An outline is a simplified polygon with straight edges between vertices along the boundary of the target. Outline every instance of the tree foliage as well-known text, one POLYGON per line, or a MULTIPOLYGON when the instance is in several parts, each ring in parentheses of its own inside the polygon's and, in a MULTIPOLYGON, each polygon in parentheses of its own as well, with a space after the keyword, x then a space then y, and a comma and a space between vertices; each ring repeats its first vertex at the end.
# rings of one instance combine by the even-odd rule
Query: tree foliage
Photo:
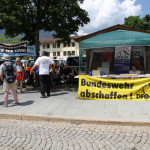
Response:
POLYGON ((149 30, 150 32, 150 15, 148 14, 147 14, 143 17, 144 25, 144 30, 149 30))
POLYGON ((39 32, 40 30, 51 31, 53 30, 57 33, 53 36, 61 38, 68 39, 69 35, 74 33, 78 31, 79 27, 89 22, 89 18, 87 12, 84 10, 80 8, 79 3, 83 3, 83 0, 0 0, 0 28, 4 28, 6 32, 5 34, 11 36, 16 36, 20 34, 24 34, 25 35, 23 39, 24 40, 28 40, 31 44, 35 44, 36 48, 37 56, 39 56, 39 32))
POLYGON ((150 31, 150 15, 148 14, 147 14, 142 18, 139 17, 141 16, 130 16, 124 19, 124 25, 132 27, 141 29, 150 31))
POLYGON ((0 34, 0 43, 14 44, 22 42, 21 41, 21 40, 19 36, 13 38, 9 37, 7 37, 3 34, 0 34))

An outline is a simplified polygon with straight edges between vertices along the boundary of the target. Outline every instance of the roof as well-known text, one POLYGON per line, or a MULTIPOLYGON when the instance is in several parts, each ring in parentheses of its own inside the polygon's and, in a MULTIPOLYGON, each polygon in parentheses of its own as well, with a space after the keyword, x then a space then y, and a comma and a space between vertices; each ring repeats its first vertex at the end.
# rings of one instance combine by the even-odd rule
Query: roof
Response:
MULTIPOLYGON (((63 39, 61 38, 42 38, 41 40, 40 38, 40 43, 55 43, 57 41, 61 41, 63 39)), ((70 36, 70 38, 75 40, 76 39, 80 37, 83 37, 81 36, 70 36)))
POLYGON ((55 43, 57 41, 63 40, 60 38, 42 38, 41 40, 40 38, 40 43, 55 43))
POLYGON ((100 34, 109 32, 117 30, 121 29, 120 30, 135 31, 137 32, 146 33, 150 34, 150 32, 148 31, 136 28, 126 26, 118 24, 118 25, 113 26, 102 30, 100 30, 96 32, 83 36, 75 39, 75 41, 79 42, 87 39, 100 34))
POLYGON ((84 36, 82 35, 78 36, 72 36, 69 38, 73 39, 76 39, 84 36))

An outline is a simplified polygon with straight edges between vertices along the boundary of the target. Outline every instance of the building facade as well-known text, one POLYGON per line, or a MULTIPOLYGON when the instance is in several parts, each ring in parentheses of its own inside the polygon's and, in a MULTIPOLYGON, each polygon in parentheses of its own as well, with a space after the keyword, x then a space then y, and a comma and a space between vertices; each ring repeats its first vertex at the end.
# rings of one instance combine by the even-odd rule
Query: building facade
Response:
POLYGON ((49 52, 51 58, 62 58, 66 59, 69 56, 79 56, 79 43, 75 41, 75 39, 80 37, 82 36, 71 36, 71 38, 70 36, 71 40, 70 44, 66 44, 61 41, 63 39, 59 38, 46 38, 40 39, 40 51, 42 52, 43 50, 49 52))

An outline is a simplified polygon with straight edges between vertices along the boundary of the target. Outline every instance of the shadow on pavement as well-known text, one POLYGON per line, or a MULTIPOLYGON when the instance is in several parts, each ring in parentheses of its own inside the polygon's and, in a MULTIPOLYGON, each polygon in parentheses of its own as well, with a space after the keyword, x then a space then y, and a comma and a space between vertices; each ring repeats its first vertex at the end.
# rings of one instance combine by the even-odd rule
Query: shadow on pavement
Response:
POLYGON ((22 102, 21 101, 20 106, 25 106, 33 104, 35 101, 29 100, 30 101, 22 102))
MULTIPOLYGON (((33 104, 35 101, 30 100, 25 102, 20 102, 19 106, 27 106, 33 104)), ((14 105, 8 106, 11 107, 16 106, 16 104, 12 104, 14 105)))
POLYGON ((39 91, 33 90, 29 91, 27 91, 29 90, 23 91, 23 94, 35 93, 39 93, 39 91))
POLYGON ((50 95, 52 96, 57 96, 61 95, 70 94, 67 92, 60 92, 62 93, 52 94, 50 95))
POLYGON ((54 92, 59 91, 64 91, 73 92, 77 92, 78 90, 78 85, 74 84, 76 85, 71 84, 69 85, 66 84, 62 85, 56 85, 50 90, 54 92))
POLYGON ((4 104, 4 100, 3 102, 0 102, 0 105, 3 105, 4 104))
MULTIPOLYGON (((70 85, 66 84, 62 84, 60 85, 55 85, 55 86, 51 88, 51 92, 53 92, 66 91, 71 92, 77 92, 78 90, 78 84, 68 84, 70 85)), ((28 86, 26 86, 26 88, 24 92, 22 92, 26 94, 29 93, 40 93, 40 89, 36 87, 28 86)))
POLYGON ((3 95, 5 93, 0 93, 0 95, 3 95))

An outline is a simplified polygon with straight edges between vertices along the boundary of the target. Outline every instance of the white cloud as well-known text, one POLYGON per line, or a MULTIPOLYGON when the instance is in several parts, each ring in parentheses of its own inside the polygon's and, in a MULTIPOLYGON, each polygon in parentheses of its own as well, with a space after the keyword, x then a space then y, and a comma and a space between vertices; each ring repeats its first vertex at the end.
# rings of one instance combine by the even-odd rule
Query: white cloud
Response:
POLYGON ((140 15, 141 11, 142 8, 140 4, 136 5, 135 4, 136 0, 125 0, 122 2, 121 2, 118 0, 84 0, 84 2, 85 3, 81 4, 81 8, 85 9, 88 13, 90 18, 90 23, 81 28, 80 29, 78 33, 79 35, 88 34, 114 25, 119 24, 123 24, 124 20, 124 18, 133 15, 140 15))

